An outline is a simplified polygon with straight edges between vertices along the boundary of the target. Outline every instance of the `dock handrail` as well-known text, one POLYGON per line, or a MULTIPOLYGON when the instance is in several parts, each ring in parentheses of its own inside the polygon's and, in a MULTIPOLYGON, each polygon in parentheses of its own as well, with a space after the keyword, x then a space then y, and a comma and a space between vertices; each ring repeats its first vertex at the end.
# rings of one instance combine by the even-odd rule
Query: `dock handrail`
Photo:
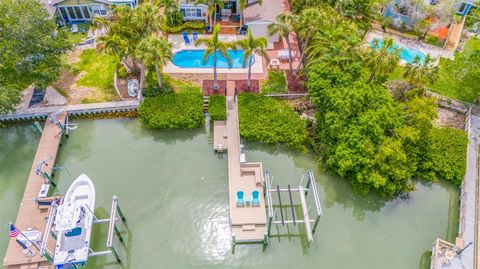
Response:
POLYGON ((48 240, 50 233, 54 220, 54 216, 56 215, 56 210, 57 212, 58 205, 56 201, 53 201, 51 205, 50 210, 48 217, 47 225, 46 225, 41 244, 40 248, 40 252, 42 256, 46 257, 49 261, 53 261, 53 254, 49 251, 47 247, 48 243, 48 240))
POLYGON ((271 188, 271 183, 269 173, 267 170, 264 174, 265 180, 265 196, 267 197, 266 202, 267 200, 269 218, 270 217, 274 218, 274 213, 272 199, 270 190, 271 188))

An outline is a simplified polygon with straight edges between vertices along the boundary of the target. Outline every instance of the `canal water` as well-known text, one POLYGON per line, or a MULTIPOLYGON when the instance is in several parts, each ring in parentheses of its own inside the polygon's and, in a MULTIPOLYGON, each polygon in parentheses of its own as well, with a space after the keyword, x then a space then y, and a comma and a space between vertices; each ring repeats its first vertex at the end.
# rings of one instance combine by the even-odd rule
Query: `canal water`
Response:
MULTIPOLYGON (((180 131, 146 130, 137 120, 116 119, 112 120, 83 120, 61 148, 57 163, 69 169, 57 173, 58 191, 63 194, 76 176, 84 172, 93 179, 96 189, 96 214, 105 217, 110 210, 112 195, 117 194, 131 232, 123 234, 127 240, 125 247, 117 241, 115 245, 121 254, 126 268, 330 268, 383 269, 428 268, 431 243, 438 237, 453 240, 457 227, 459 193, 457 188, 443 182, 431 185, 417 184, 417 189, 406 198, 387 201, 375 195, 361 196, 353 194, 348 182, 320 171, 318 163, 314 158, 285 148, 249 143, 245 144, 247 161, 260 161, 273 177, 274 184, 297 186, 304 172, 311 169, 315 173, 324 213, 312 243, 307 245, 303 228, 296 226, 274 227, 270 244, 265 248, 261 245, 238 245, 232 249, 229 229, 227 185, 227 157, 221 158, 213 153, 211 131, 203 129, 180 131)), ((0 256, 4 256, 8 242, 7 222, 15 218, 40 134, 29 124, 0 129, 0 256)), ((89 261, 88 268, 122 268, 110 257, 95 257, 89 261)), ((104 249, 107 227, 99 224, 94 231, 93 250, 104 249)), ((310 212, 314 212, 313 203, 310 212)))

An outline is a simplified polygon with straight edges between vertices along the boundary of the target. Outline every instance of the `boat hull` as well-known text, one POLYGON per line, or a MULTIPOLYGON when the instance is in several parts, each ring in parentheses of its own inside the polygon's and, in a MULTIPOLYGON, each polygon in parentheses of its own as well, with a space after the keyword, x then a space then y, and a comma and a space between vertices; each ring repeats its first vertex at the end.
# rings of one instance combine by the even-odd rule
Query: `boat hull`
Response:
POLYGON ((94 217, 95 199, 95 189, 92 181, 87 175, 83 174, 72 182, 64 197, 62 204, 58 207, 55 219, 55 229, 57 232, 57 238, 53 263, 57 269, 68 268, 73 264, 84 266, 88 259, 90 247, 90 241, 94 217))

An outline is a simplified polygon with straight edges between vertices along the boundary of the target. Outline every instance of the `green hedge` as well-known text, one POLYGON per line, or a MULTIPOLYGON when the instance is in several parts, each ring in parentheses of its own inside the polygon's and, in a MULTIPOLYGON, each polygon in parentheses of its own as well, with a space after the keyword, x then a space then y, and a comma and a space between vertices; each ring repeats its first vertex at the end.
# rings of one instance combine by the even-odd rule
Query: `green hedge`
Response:
POLYGON ((306 142, 307 136, 305 123, 295 111, 284 101, 271 98, 259 95, 247 94, 240 94, 238 98, 239 105, 240 131, 242 137, 248 140, 273 144, 276 143, 283 143, 300 150, 306 151, 306 142))
POLYGON ((154 97, 146 97, 139 108, 139 114, 141 122, 145 124, 146 127, 151 128, 196 128, 204 125, 205 121, 203 113, 203 104, 202 95, 199 93, 181 93, 177 94, 171 93, 167 93, 154 97))
POLYGON ((226 100, 225 96, 221 95, 212 95, 210 96, 209 97, 209 105, 208 107, 209 113, 211 120, 217 121, 220 120, 225 120, 226 118, 226 100))
POLYGON ((459 187, 461 185, 466 169, 466 153, 468 141, 467 134, 463 131, 454 129, 452 128, 446 127, 444 128, 433 128, 430 133, 428 138, 429 142, 426 161, 424 162, 424 166, 431 169, 430 170, 434 178, 443 178, 459 187))
POLYGON ((187 21, 181 25, 175 26, 165 26, 167 32, 173 34, 179 33, 184 31, 193 30, 201 30, 205 29, 205 22, 203 21, 187 21))

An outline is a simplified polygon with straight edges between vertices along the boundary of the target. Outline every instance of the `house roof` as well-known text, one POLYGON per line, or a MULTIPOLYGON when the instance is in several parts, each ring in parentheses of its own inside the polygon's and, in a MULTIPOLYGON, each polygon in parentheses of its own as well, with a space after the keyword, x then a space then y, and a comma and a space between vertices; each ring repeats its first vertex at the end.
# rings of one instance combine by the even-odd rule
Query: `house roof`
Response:
POLYGON ((251 4, 244 8, 244 19, 246 24, 257 22, 264 22, 268 21, 271 22, 275 22, 276 15, 283 13, 284 11, 282 0, 263 0, 263 4, 261 5, 257 3, 251 4))
POLYGON ((56 7, 50 4, 51 0, 40 0, 40 2, 45 8, 50 17, 53 17, 54 13, 55 15, 56 7))
MULTIPOLYGON (((49 2, 49 4, 53 6, 65 1, 67 0, 40 0, 42 1, 49 2)), ((106 4, 110 4, 111 3, 107 0, 90 0, 93 2, 98 2, 106 4)))

